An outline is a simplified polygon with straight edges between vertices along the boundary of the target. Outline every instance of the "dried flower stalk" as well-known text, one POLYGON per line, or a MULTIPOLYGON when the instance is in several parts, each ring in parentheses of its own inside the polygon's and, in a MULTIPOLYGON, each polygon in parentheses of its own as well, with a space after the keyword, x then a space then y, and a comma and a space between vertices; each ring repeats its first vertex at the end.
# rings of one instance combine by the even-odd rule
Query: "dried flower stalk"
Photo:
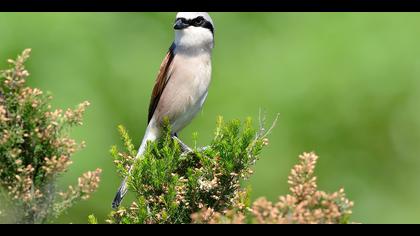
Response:
MULTIPOLYGON (((304 153, 299 156, 299 163, 293 167, 288 178, 290 194, 279 197, 279 201, 275 203, 269 201, 263 197, 256 200, 249 209, 249 213, 250 223, 267 224, 330 224, 349 223, 349 218, 352 213, 353 202, 349 201, 346 197, 343 189, 330 194, 317 189, 316 177, 314 175, 315 167, 318 157, 314 152, 309 153, 304 153)), ((242 212, 237 209, 230 210, 225 214, 217 212, 210 208, 205 208, 191 216, 194 223, 247 223, 247 219, 242 212)))
POLYGON ((74 109, 68 109, 63 113, 62 109, 52 110, 49 102, 53 97, 43 93, 40 89, 27 87, 26 83, 29 73, 25 68, 24 62, 29 58, 31 50, 27 49, 14 60, 8 60, 10 68, 0 72, 0 191, 1 201, 0 210, 5 218, 0 217, 0 221, 15 223, 41 223, 49 221, 60 214, 79 199, 87 199, 98 188, 100 170, 86 173, 80 178, 76 187, 70 187, 66 193, 60 193, 57 189, 56 182, 58 177, 67 171, 72 162, 71 155, 84 146, 83 142, 79 144, 67 135, 67 129, 81 124, 85 110, 89 106, 89 102, 83 102, 74 109))

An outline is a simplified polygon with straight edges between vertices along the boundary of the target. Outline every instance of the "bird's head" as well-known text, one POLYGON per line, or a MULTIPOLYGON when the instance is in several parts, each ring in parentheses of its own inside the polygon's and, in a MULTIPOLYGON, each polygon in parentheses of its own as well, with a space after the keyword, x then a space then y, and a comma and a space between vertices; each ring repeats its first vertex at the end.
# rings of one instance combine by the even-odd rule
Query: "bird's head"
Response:
POLYGON ((204 12, 180 12, 176 15, 176 19, 174 24, 175 36, 175 45, 179 47, 190 48, 212 48, 214 43, 214 27, 213 22, 211 18, 208 13, 204 12))

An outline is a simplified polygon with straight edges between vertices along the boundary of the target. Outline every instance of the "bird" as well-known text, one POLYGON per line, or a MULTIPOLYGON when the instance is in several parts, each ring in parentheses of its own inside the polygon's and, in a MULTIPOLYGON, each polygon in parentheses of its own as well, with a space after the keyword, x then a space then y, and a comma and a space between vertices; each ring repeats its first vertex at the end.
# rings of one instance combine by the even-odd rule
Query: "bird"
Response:
MULTIPOLYGON (((214 45, 214 27, 213 20, 207 12, 177 12, 173 28, 175 32, 175 37, 161 64, 151 96, 148 112, 148 123, 142 140, 135 159, 141 158, 149 141, 155 141, 161 136, 164 119, 168 119, 171 126, 171 135, 173 139, 177 140, 183 150, 191 151, 191 149, 178 138, 178 134, 184 127, 188 125, 201 109, 206 99, 211 79, 212 66, 211 64, 212 52, 214 45)), ((120 205, 127 191, 127 177, 124 178, 112 202, 112 208, 117 209, 120 205)), ((128 176, 131 174, 132 166, 128 170, 128 176)))

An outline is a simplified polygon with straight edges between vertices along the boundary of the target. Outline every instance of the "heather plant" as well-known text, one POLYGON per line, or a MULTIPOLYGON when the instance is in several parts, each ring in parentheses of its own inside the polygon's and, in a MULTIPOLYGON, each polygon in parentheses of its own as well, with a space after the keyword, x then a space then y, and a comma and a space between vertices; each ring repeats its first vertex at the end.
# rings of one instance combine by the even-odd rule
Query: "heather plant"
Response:
MULTIPOLYGON (((127 207, 122 206, 115 211, 111 212, 108 222, 125 224, 142 223, 192 223, 191 215, 203 209, 210 208, 218 212, 224 212, 234 208, 244 212, 249 201, 247 188, 241 188, 241 181, 245 180, 253 173, 252 168, 263 148, 268 145, 267 137, 275 123, 267 131, 261 123, 257 131, 253 126, 250 118, 243 122, 236 120, 224 122, 223 118, 219 116, 213 139, 208 147, 203 148, 193 147, 193 152, 182 152, 179 143, 171 138, 169 122, 165 122, 163 133, 163 137, 156 142, 149 143, 144 156, 136 161, 134 159, 136 152, 127 131, 120 125, 119 129, 124 145, 124 151, 120 151, 116 146, 112 147, 111 152, 118 171, 122 178, 127 177, 129 166, 134 165, 132 172, 128 179, 128 185, 136 200, 127 207)), ((97 220, 91 215, 89 219, 93 224, 97 220)))
POLYGON ((314 175, 314 170, 318 156, 314 153, 303 153, 299 158, 299 164, 294 166, 288 178, 289 188, 291 193, 284 196, 280 196, 278 202, 273 203, 262 197, 256 200, 248 209, 245 213, 236 209, 231 209, 226 212, 218 212, 211 208, 204 209, 192 215, 193 223, 239 223, 278 224, 345 224, 350 223, 349 220, 352 213, 353 202, 347 199, 343 189, 330 194, 317 189, 316 177, 314 175))
POLYGON ((52 97, 39 89, 26 86, 26 80, 30 76, 23 63, 30 57, 30 49, 26 49, 16 60, 8 60, 10 67, 0 72, 0 222, 15 223, 42 223, 49 222, 58 216, 80 199, 88 199, 97 188, 100 181, 99 177, 101 170, 90 171, 82 175, 74 186, 70 186, 65 190, 57 189, 57 180, 72 164, 71 157, 76 151, 84 147, 84 142, 80 143, 69 137, 69 128, 82 125, 82 120, 85 110, 89 105, 88 101, 81 103, 74 109, 68 109, 64 111, 60 109, 52 110, 49 103, 52 97))
MULTIPOLYGON (((209 146, 203 148, 193 147, 193 152, 182 152, 178 142, 170 137, 170 127, 166 121, 163 138, 155 142, 149 142, 147 149, 143 157, 135 162, 136 151, 128 133, 122 125, 118 127, 124 146, 124 151, 119 150, 115 145, 110 149, 118 172, 122 178, 127 177, 129 166, 134 165, 132 173, 128 178, 129 189, 135 196, 135 200, 126 207, 122 206, 110 214, 107 222, 121 224, 166 223, 188 223, 213 224, 228 223, 241 224, 245 223, 272 224, 298 224, 315 223, 322 224, 326 223, 343 224, 349 223, 352 212, 353 203, 347 199, 343 189, 333 193, 327 193, 318 189, 314 172, 318 156, 314 153, 304 153, 299 156, 299 163, 293 167, 288 179, 290 194, 280 196, 278 202, 273 203, 262 197, 251 203, 249 196, 249 188, 243 186, 243 182, 253 174, 252 167, 256 162, 263 148, 268 145, 267 136, 274 126, 275 121, 269 130, 264 129, 264 119, 260 122, 259 129, 254 129, 250 118, 243 123, 238 120, 226 122, 219 116, 217 123, 214 137, 209 146)), ((98 223, 92 214, 89 218, 90 223, 98 223)))

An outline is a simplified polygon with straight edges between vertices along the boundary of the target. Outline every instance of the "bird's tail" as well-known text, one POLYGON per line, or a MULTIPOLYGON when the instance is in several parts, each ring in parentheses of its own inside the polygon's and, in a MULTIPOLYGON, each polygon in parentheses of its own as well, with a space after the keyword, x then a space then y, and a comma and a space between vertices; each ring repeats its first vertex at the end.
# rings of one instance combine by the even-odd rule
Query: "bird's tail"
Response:
MULTIPOLYGON (((131 166, 128 172, 128 174, 121 183, 115 196, 112 203, 112 207, 115 211, 120 205, 128 189, 127 182, 128 176, 130 176, 133 166, 131 166)), ((147 141, 153 141, 156 139, 156 135, 154 135, 151 131, 147 130, 139 149, 135 159, 136 160, 142 156, 145 150, 147 143, 147 141)))
POLYGON ((112 203, 112 207, 114 210, 118 208, 122 201, 127 191, 127 185, 126 180, 127 182, 127 177, 125 177, 125 178, 120 185, 116 194, 114 198, 112 203))

